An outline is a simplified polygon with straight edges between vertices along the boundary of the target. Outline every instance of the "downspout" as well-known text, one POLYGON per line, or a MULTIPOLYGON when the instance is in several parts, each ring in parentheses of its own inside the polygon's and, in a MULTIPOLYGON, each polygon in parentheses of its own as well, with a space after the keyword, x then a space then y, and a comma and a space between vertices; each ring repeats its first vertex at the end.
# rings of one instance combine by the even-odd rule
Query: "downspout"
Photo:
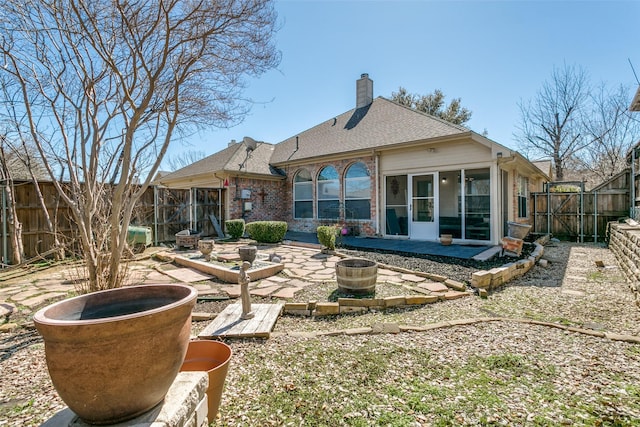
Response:
POLYGON ((380 236, 380 229, 381 207, 380 203, 381 199, 379 165, 379 160, 380 154, 374 151, 375 161, 375 177, 376 199, 376 211, 375 228, 375 232, 376 236, 380 236))
POLYGON ((2 207, 3 241, 3 250, 1 263, 3 268, 7 263, 7 253, 8 249, 7 238, 7 214, 6 210, 7 210, 6 190, 6 186, 4 184, 2 187, 2 207))
POLYGON ((158 189, 157 185, 153 185, 154 201, 154 245, 158 247, 158 189))
POLYGON ((630 199, 631 197, 630 204, 630 217, 636 221, 635 208, 635 172, 636 150, 635 146, 632 150, 631 174, 630 181, 630 199))
MULTIPOLYGON (((213 176, 219 180, 218 193, 218 218, 217 218, 221 228, 225 226, 224 225, 222 219, 222 207, 223 209, 222 200, 222 188, 224 188, 224 179, 219 177, 215 172, 213 176)), ((227 212, 225 205, 225 216, 227 212)), ((222 238, 225 236, 219 236, 222 238)))

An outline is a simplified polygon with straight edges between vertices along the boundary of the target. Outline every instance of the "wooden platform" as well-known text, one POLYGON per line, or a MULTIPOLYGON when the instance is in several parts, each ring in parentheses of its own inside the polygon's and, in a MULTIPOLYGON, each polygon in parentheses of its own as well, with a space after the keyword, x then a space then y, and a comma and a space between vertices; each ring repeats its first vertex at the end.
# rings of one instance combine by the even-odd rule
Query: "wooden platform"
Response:
POLYGON ((277 303, 273 304, 252 304, 252 310, 255 314, 254 318, 245 320, 241 319, 242 309, 241 304, 232 304, 226 307, 198 336, 201 339, 226 338, 269 338, 274 326, 284 307, 284 303, 277 303))

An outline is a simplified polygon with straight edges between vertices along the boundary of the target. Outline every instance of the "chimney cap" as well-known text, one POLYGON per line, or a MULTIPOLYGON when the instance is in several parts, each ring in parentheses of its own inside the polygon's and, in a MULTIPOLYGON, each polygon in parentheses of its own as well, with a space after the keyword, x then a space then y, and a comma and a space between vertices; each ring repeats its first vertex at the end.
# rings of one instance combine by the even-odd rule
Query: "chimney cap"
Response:
POLYGON ((368 76, 368 73, 362 73, 361 76, 361 78, 368 78, 369 74, 368 76))

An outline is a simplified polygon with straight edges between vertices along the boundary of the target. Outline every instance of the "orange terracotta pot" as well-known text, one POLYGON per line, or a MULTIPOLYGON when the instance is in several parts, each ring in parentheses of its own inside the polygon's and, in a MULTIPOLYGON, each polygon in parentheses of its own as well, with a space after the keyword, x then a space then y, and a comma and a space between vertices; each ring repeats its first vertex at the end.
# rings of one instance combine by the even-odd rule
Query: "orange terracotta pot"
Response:
POLYGON ((34 322, 44 341, 47 364, 53 384, 64 402, 84 421, 95 424, 111 424, 131 419, 149 410, 161 402, 178 373, 186 353, 191 327, 191 314, 198 292, 190 286, 168 284, 133 286, 92 293, 61 301, 44 308, 34 315, 34 322))
POLYGON ((226 377, 228 372, 229 364, 232 354, 231 348, 226 344, 219 341, 196 340, 189 343, 181 371, 204 371, 208 373, 209 379, 209 384, 207 392, 208 404, 208 417, 209 423, 212 423, 216 418, 218 412, 226 377))

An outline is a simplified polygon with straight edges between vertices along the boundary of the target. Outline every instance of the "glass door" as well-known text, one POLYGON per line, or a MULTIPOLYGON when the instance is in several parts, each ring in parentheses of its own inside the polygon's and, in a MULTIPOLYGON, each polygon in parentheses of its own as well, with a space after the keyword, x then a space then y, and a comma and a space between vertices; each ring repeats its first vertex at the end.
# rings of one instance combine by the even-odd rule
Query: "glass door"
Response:
POLYGON ((438 231, 436 218, 438 217, 436 198, 438 197, 436 184, 437 180, 437 174, 433 173, 431 174, 412 175, 410 180, 411 184, 411 189, 410 216, 411 220, 410 231, 410 237, 414 239, 433 240, 438 239, 438 231))
POLYGON ((407 194, 408 188, 407 179, 407 175, 385 176, 385 199, 386 203, 385 216, 385 234, 392 236, 408 236, 408 209, 407 194))

